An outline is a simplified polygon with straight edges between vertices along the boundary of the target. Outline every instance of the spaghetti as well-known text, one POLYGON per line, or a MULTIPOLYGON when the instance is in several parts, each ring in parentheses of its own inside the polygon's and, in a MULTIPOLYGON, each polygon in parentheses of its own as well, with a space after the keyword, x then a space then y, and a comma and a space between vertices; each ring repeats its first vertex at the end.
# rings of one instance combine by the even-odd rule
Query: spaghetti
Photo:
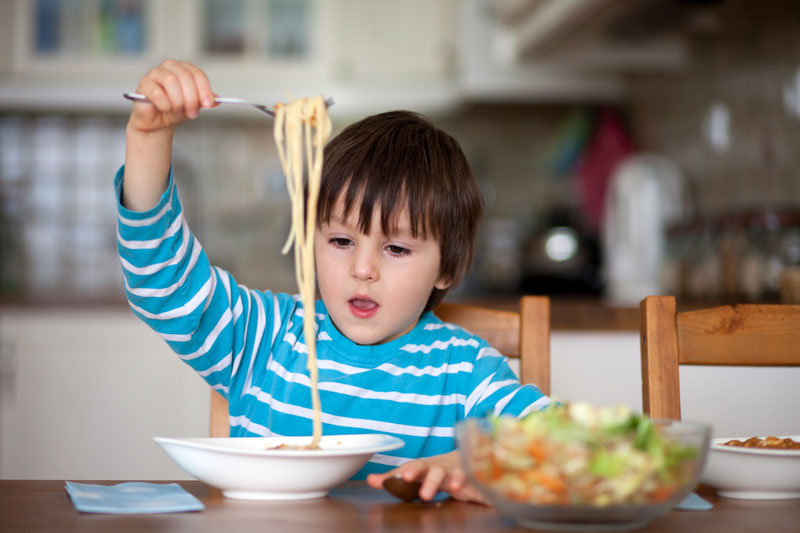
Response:
POLYGON ((316 358, 315 288, 314 237, 316 225, 317 202, 321 178, 324 146, 331 134, 331 123, 327 113, 327 107, 322 95, 314 98, 301 98, 275 107, 274 136, 287 184, 291 205, 291 223, 289 235, 282 251, 285 255, 294 244, 295 274, 304 311, 303 330, 308 350, 307 367, 310 376, 313 414, 312 424, 313 430, 312 442, 304 448, 318 448, 322 432, 321 415, 316 358), (304 184, 307 185, 307 197, 304 193, 304 184))

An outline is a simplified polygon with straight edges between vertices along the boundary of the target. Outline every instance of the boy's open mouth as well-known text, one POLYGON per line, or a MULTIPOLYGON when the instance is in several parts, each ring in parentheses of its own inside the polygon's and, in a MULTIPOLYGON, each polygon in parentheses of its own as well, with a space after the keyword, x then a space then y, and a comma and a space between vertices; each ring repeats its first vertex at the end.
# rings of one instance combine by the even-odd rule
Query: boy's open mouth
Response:
POLYGON ((361 318, 369 318, 375 314, 379 308, 379 304, 367 297, 357 296, 348 301, 350 309, 354 316, 361 318))

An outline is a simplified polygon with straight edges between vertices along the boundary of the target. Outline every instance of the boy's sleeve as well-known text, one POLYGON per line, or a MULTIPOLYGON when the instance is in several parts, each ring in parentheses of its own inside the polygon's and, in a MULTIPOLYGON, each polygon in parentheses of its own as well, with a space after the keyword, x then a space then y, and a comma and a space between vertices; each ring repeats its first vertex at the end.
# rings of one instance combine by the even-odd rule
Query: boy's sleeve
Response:
POLYGON ((519 380, 508 364, 507 358, 491 346, 484 342, 479 349, 473 368, 470 380, 469 394, 465 406, 465 417, 480 417, 492 414, 498 415, 503 414, 512 415, 520 417, 534 410, 542 409, 551 403, 551 399, 545 395, 534 385, 521 385, 519 380))
POLYGON ((122 269, 126 297, 133 312, 166 341, 177 355, 210 384, 227 398, 233 393, 239 394, 250 380, 255 355, 260 346, 272 344, 279 323, 274 317, 281 307, 275 294, 252 291, 238 284, 226 271, 212 266, 200 244, 190 231, 184 217, 171 169, 168 185, 158 204, 148 211, 138 212, 126 209, 121 203, 124 171, 122 166, 115 177, 118 214, 117 221, 117 247, 122 269))

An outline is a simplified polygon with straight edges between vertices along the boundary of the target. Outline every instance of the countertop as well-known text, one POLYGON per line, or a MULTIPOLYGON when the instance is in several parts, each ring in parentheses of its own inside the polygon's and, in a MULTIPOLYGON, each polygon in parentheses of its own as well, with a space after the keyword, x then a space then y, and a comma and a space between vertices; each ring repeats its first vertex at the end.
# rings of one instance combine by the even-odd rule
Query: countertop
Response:
MULTIPOLYGON (((640 323, 640 311, 638 306, 615 306, 599 297, 551 296, 551 331, 639 331, 640 323)), ((460 303, 476 305, 497 309, 518 311, 521 294, 508 295, 466 295, 451 300, 460 303)), ((677 305, 679 312, 728 304, 737 303, 732 301, 695 301, 678 298, 677 305)), ((778 304, 782 302, 776 301, 757 302, 763 304, 778 304)))
MULTIPOLYGON (((551 331, 638 331, 640 317, 638 307, 625 307, 613 306, 600 298, 568 297, 551 296, 551 331)), ((467 296, 457 299, 458 303, 477 305, 497 309, 518 311, 521 295, 495 296, 467 296)))

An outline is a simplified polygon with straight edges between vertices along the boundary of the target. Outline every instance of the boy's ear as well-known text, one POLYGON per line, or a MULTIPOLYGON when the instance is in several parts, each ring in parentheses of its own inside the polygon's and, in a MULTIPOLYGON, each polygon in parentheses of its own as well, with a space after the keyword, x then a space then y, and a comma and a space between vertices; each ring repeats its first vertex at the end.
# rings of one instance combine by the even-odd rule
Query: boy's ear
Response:
POLYGON ((441 276, 434 285, 434 288, 441 290, 445 290, 450 288, 453 284, 452 280, 449 277, 441 276))

